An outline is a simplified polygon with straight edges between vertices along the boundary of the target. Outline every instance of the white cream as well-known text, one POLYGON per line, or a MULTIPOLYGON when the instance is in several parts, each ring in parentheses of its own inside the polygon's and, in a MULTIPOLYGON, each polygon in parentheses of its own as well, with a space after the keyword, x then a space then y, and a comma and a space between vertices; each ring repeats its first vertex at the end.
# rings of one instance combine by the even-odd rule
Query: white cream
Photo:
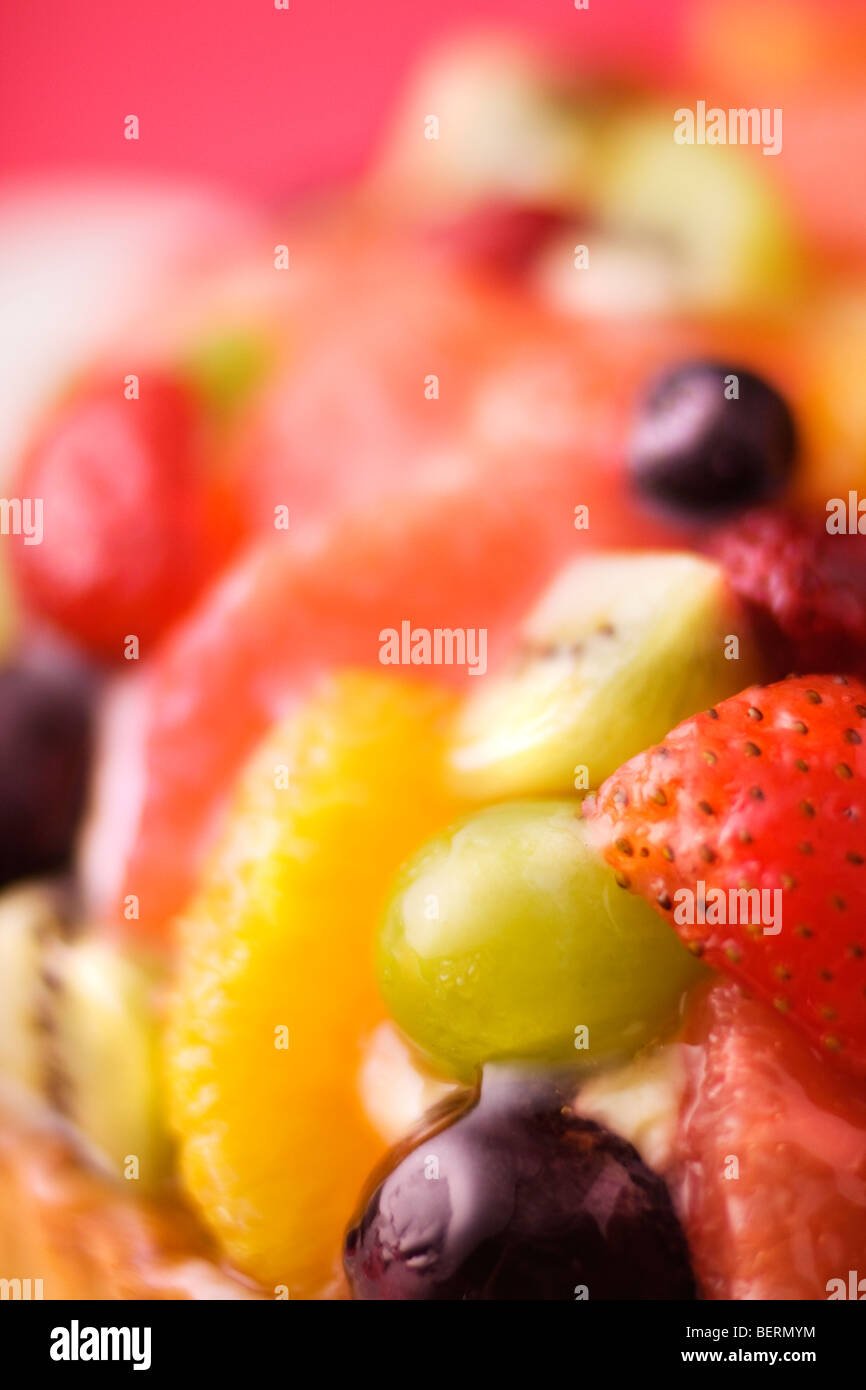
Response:
POLYGON ((363 1107, 371 1124, 389 1146, 406 1137, 431 1106, 460 1089, 458 1084, 436 1076, 425 1068, 396 1026, 385 1021, 377 1028, 368 1041, 362 1059, 358 1084, 363 1107))
MULTIPOLYGON (((649 1167, 660 1171, 670 1159, 685 1081, 684 1048, 679 1044, 668 1044, 653 1049, 628 1062, 593 1075, 579 1088, 575 1103, 576 1112, 597 1122, 633 1144, 649 1167)), ((361 1101, 370 1122, 388 1146, 405 1138, 434 1104, 462 1089, 458 1084, 439 1077, 425 1067, 398 1029, 387 1021, 372 1033, 364 1052, 359 1075, 361 1101)))
POLYGON ((648 1166, 659 1172, 670 1160, 677 1120, 685 1084, 684 1047, 680 1044, 670 1044, 658 1047, 616 1068, 595 1075, 579 1090, 575 1105, 577 1113, 594 1120, 632 1143, 648 1166))

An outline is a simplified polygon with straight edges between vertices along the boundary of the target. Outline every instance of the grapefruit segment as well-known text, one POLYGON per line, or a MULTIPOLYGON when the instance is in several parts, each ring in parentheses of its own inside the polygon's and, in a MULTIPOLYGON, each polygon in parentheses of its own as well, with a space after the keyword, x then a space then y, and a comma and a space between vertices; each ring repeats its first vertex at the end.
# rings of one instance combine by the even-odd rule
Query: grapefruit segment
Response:
POLYGON ((830 1282, 861 1266, 866 1240, 866 1090, 830 1069, 768 1006, 744 995, 734 983, 714 987, 692 1010, 686 1029, 688 1077, 671 1178, 690 1247, 695 1272, 705 1297, 716 1299, 826 1299, 835 1287, 830 1282))

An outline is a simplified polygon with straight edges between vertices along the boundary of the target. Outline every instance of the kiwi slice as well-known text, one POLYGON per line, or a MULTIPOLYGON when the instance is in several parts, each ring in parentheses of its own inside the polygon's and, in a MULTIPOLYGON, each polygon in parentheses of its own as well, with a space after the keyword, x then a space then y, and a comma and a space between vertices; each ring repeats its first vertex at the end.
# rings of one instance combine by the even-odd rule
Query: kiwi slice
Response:
POLYGON ((146 968, 124 955, 116 944, 87 933, 72 937, 58 910, 57 896, 49 887, 34 883, 0 893, 0 1083, 17 1098, 48 1107, 72 1129, 93 1161, 119 1178, 135 1178, 144 1187, 157 1185, 168 1173, 168 1146, 160 1114, 158 1040, 151 976, 146 968))
POLYGON ((41 972, 47 942, 56 935, 59 923, 49 893, 38 886, 30 884, 9 889, 0 894, 0 1079, 6 1088, 30 1097, 41 1095, 43 1088, 43 1030, 45 1018, 41 972))
POLYGON ((526 620, 513 668, 472 692, 458 715, 450 755, 451 773, 461 793, 482 800, 577 791, 596 786, 630 756, 659 741, 681 720, 745 687, 758 677, 757 660, 748 624, 718 565, 696 555, 676 552, 604 553, 573 562, 561 573, 526 620))
POLYGON ((88 937, 70 944, 56 943, 46 960, 45 971, 54 984, 54 1026, 49 1038, 50 1062, 61 1108, 82 1136, 95 1159, 118 1177, 134 1179, 149 1187, 163 1177, 167 1166, 167 1145, 161 1121, 158 1089, 159 1059, 151 981, 142 966, 121 954, 114 943, 88 937))
POLYGON ((592 210, 603 228, 666 249, 683 308, 729 311, 733 305, 752 310, 756 303, 772 307, 784 305, 802 281, 804 263, 790 222, 775 190, 754 164, 752 152, 737 146, 675 143, 671 112, 649 108, 625 110, 605 130, 592 189, 592 210))

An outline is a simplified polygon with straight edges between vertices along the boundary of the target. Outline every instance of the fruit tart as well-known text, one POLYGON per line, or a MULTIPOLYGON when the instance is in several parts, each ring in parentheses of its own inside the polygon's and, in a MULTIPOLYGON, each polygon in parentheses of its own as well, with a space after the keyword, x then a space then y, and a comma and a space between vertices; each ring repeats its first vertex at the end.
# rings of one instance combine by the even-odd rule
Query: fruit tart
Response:
MULTIPOLYGON (((806 67, 788 95, 799 122, 776 166, 757 151, 674 140, 671 93, 577 75, 526 48, 487 38, 450 51, 421 71, 380 157, 356 189, 300 206, 85 363, 45 410, 10 473, 0 708, 0 1275, 15 1295, 89 1299, 806 1300, 848 1297, 866 1238, 866 532, 857 494, 866 455, 858 360, 866 347, 866 257, 820 210, 823 176, 797 132, 833 98, 806 67)), ((685 79, 731 88, 707 23, 693 34, 685 79)))

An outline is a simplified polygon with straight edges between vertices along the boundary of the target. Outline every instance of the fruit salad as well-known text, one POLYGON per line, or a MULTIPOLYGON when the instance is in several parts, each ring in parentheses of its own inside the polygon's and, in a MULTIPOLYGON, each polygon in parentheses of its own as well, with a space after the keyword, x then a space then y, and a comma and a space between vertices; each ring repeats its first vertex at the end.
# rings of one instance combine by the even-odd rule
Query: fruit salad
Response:
POLYGON ((719 6, 697 6, 683 72, 652 87, 570 70, 551 55, 493 37, 456 44, 421 67, 376 159, 356 187, 297 205, 276 225, 264 224, 78 364, 4 467, 0 699, 0 1277, 39 1266, 50 1298, 432 1300, 822 1300, 848 1297, 866 1245, 866 428, 866 258, 861 187, 840 210, 834 162, 816 162, 811 123, 866 106, 857 71, 827 89, 819 14, 795 3, 806 55, 795 73, 745 38, 740 64, 783 96, 785 146, 682 139, 682 89, 734 95, 739 80, 712 39, 719 6))

